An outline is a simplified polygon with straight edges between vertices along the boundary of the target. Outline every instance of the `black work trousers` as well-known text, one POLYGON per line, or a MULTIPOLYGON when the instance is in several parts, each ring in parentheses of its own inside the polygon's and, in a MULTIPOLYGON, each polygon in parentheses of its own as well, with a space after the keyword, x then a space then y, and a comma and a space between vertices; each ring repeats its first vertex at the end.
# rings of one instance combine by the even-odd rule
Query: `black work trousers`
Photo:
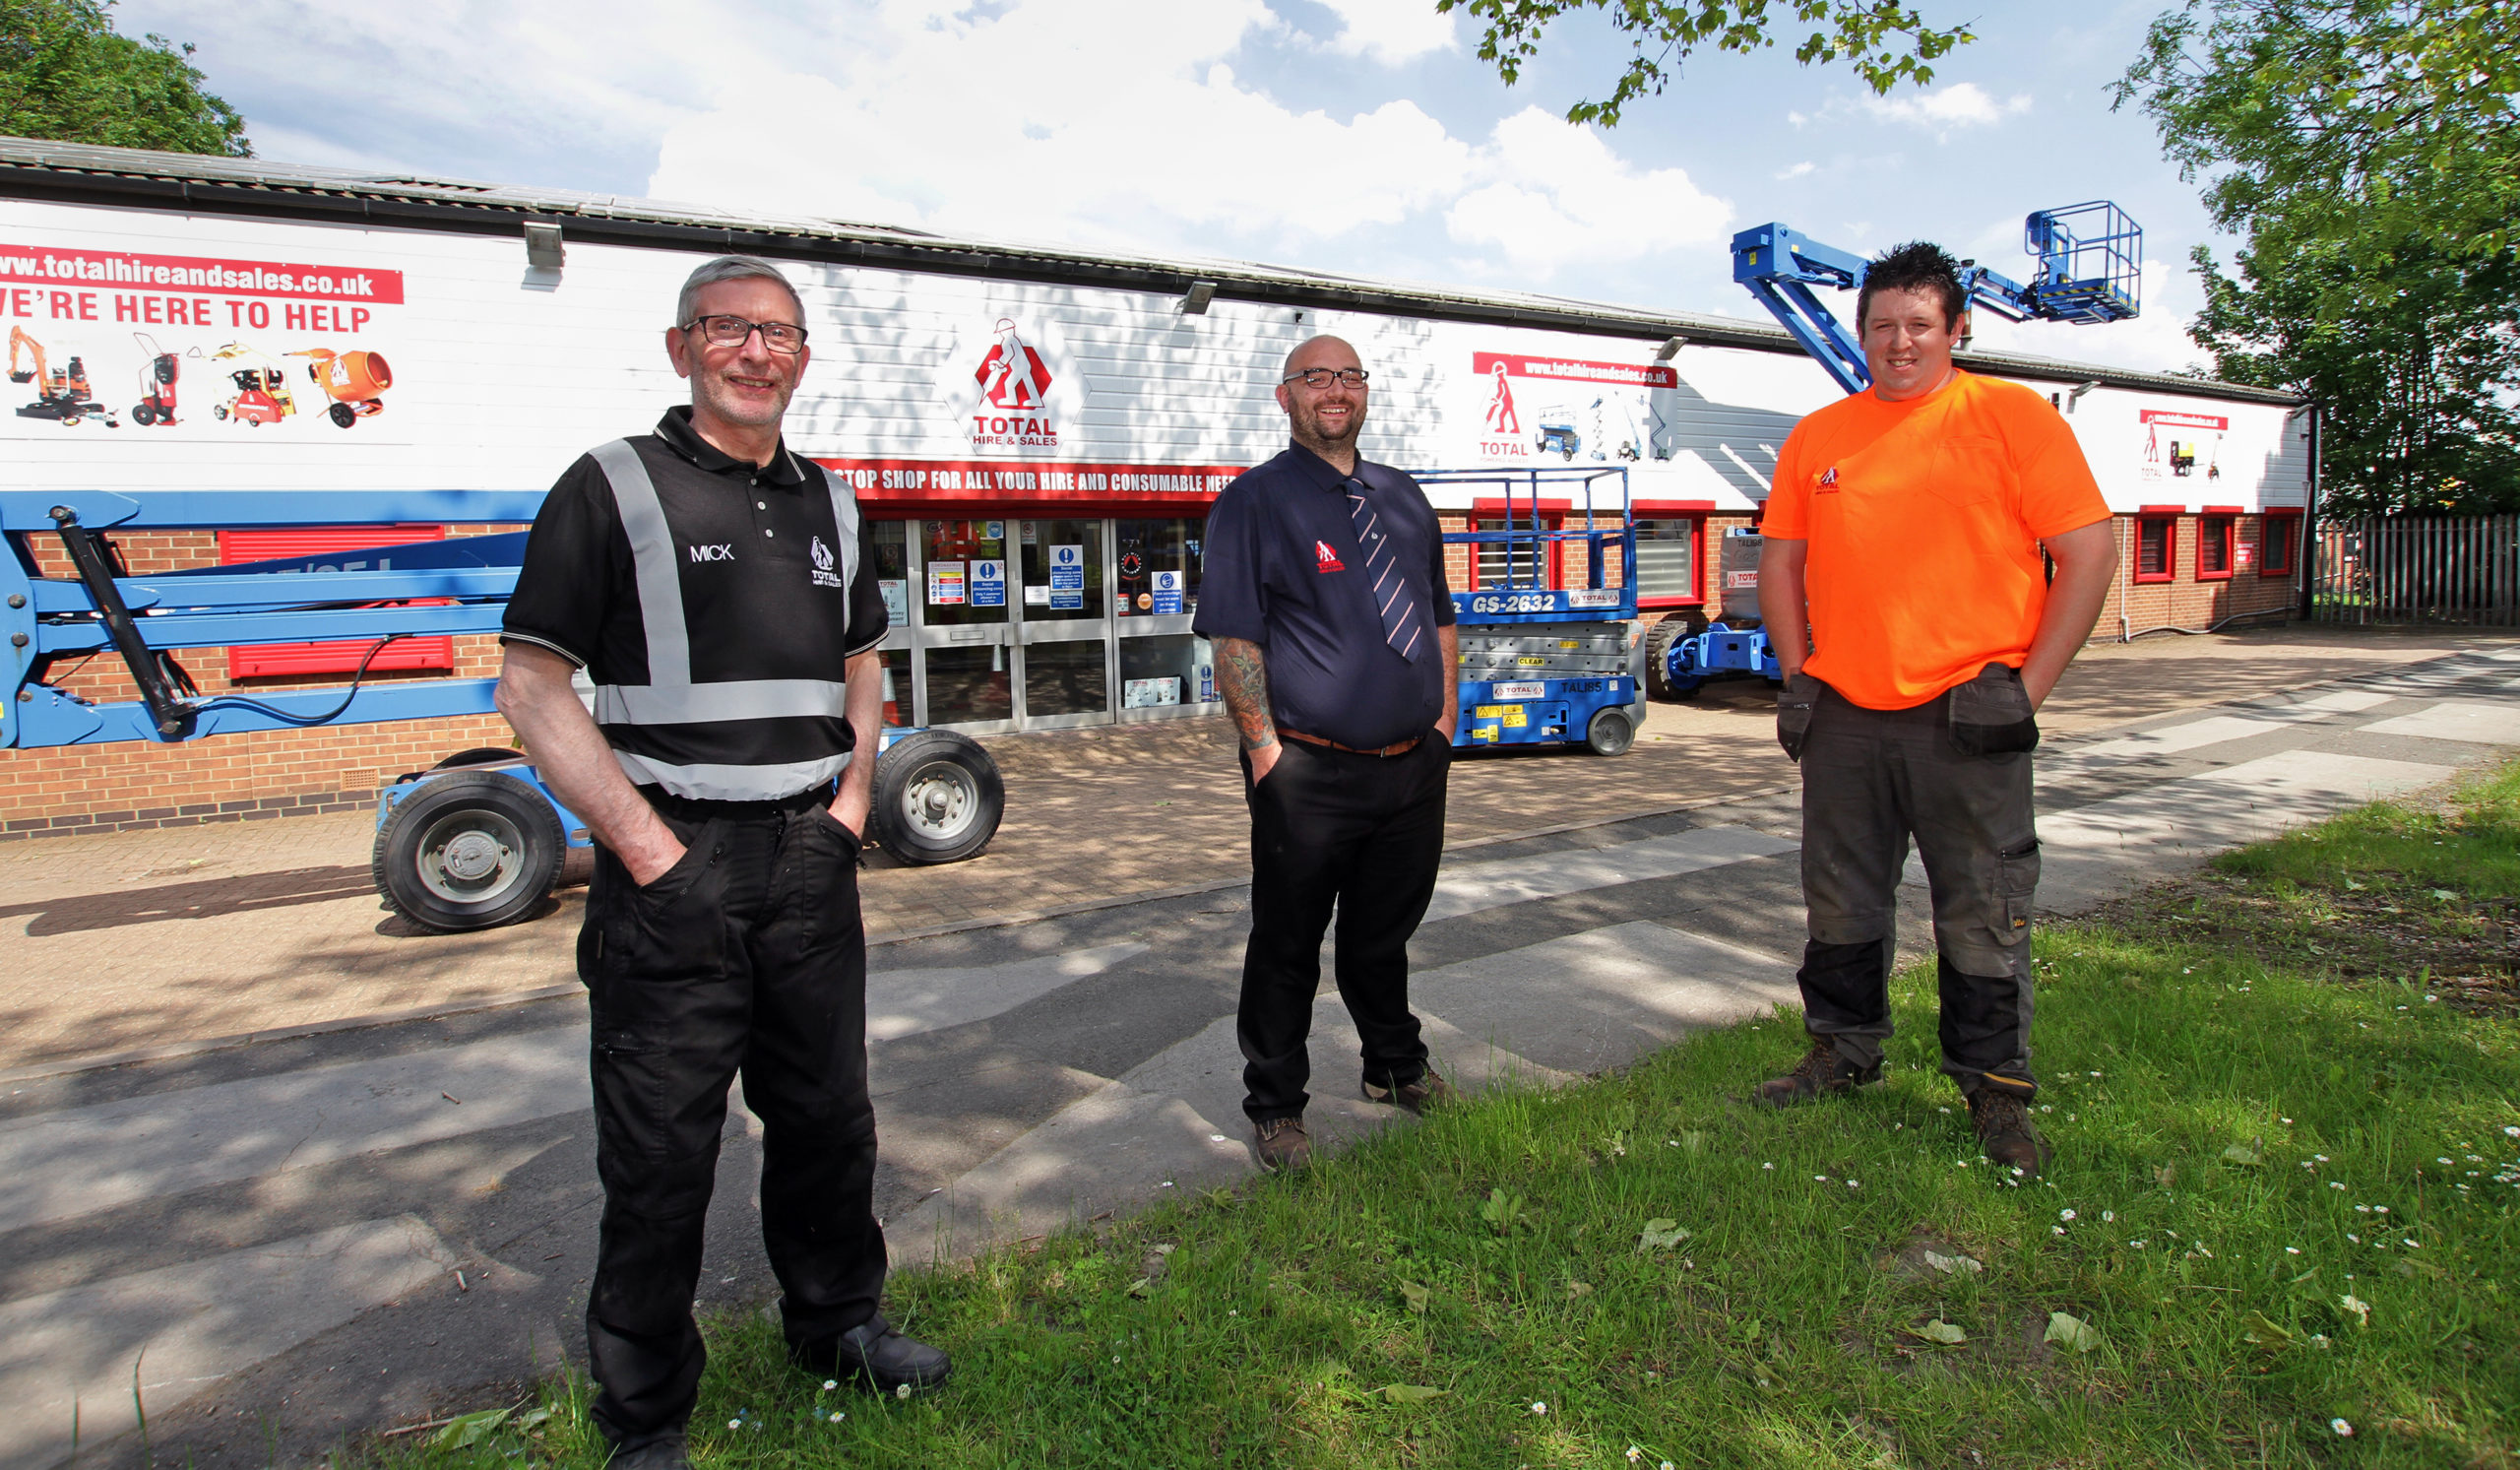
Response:
POLYGON ((684 1430, 706 1356, 691 1312, 731 1079, 741 1071, 747 1107, 764 1122, 761 1212, 766 1250, 784 1295, 785 1331, 790 1346, 826 1344, 874 1315, 887 1267, 883 1237, 871 1210, 876 1139, 864 1043, 865 952, 856 882, 858 840, 824 810, 828 789, 777 803, 701 802, 650 796, 689 851, 678 864, 642 889, 612 854, 599 850, 578 958, 590 993, 598 1172, 605 1198, 587 1317, 591 1372, 601 1389, 592 1412, 606 1438, 625 1451, 684 1430))
MULTIPOLYGON (((2027 1098, 2035 1094, 2029 1041, 2033 1012, 2029 927, 2041 862, 2034 824, 2031 755, 2026 748, 1998 754, 1965 754, 1953 736, 1950 693, 1906 711, 1864 709, 1814 679, 1818 687, 1801 752, 1803 831, 1801 861, 1809 935, 1799 982, 1809 1034, 1829 1039, 1842 1057, 1862 1068, 1877 1065, 1893 1030, 1886 991, 1894 945, 1896 899, 1912 834, 1927 877, 1938 952, 1941 1068, 1969 1094, 1989 1086, 2027 1098)), ((2009 671, 1994 666, 1971 697, 2001 698, 2009 671)))
POLYGON ((1255 1122, 1302 1115, 1308 1101, 1308 1033, 1319 983, 1320 947, 1336 907, 1335 982, 1361 1038, 1363 1077, 1379 1086, 1406 1085, 1424 1074, 1428 1053, 1408 1003, 1408 943, 1431 899, 1441 854, 1450 746, 1432 731, 1403 755, 1380 757, 1287 740, 1267 778, 1250 783, 1248 754, 1243 756, 1252 837, 1252 926, 1243 968, 1237 1033, 1245 1062, 1246 1113, 1255 1122))

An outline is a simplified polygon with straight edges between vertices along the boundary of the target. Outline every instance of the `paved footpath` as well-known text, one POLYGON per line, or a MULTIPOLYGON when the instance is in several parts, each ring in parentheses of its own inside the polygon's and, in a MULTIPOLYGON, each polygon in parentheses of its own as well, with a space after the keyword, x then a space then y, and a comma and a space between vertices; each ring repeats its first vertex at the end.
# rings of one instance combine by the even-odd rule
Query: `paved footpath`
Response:
MULTIPOLYGON (((70 1457, 75 1414, 82 1460, 139 1463, 134 1397, 148 1408, 149 1453, 205 1466, 310 1462, 349 1434, 478 1406, 576 1349, 596 1220, 582 1002, 566 996, 0 1082, 0 1470, 47 1470, 70 1457)), ((870 985, 871 1053, 885 1151, 877 1197, 899 1264, 918 1264, 1250 1174, 1230 1022, 1244 915, 1240 888, 1209 888, 882 945, 870 985)), ((1468 1086, 1556 1079, 1619 1065, 1695 1028, 1731 1022, 1790 1000, 1800 932, 1793 797, 1751 779, 1738 799, 1457 850, 1414 949, 1417 999, 1444 1067, 1468 1086)), ((2480 642, 2446 657, 2368 659, 2353 676, 2101 729, 2064 698, 2040 756, 2045 910, 2068 913, 2228 847, 2367 799, 2434 786, 2520 743, 2520 645, 2480 642)), ((704 1304, 758 1305, 773 1291, 756 1233, 757 1125, 739 1108, 730 1119, 701 1292, 704 1304)), ((1395 1115, 1353 1100, 1354 1035, 1333 996, 1316 1013, 1314 1130, 1335 1143, 1395 1122, 1395 1115)), ((93 951, 90 974, 101 985, 152 929, 136 926, 93 951)), ((1902 940, 1914 952, 1924 938, 1921 892, 1907 894, 1902 940)), ((1596 783, 1621 764, 1558 757, 1596 783)), ((1748 720, 1716 706, 1689 718, 1748 720)))

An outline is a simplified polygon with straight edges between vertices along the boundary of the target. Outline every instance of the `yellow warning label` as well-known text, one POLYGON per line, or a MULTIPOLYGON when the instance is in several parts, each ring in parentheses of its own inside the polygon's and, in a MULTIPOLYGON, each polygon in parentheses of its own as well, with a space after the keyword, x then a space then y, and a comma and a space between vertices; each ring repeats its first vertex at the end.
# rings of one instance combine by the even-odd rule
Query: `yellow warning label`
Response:
POLYGON ((1581 646, 1579 642, 1572 640, 1561 640, 1558 645, 1563 650, 1576 650, 1581 646))
POLYGON ((1493 742, 1497 737, 1496 727, 1476 727, 1471 733, 1471 738, 1475 740, 1482 740, 1493 742))
POLYGON ((1474 718, 1481 721, 1494 720, 1506 728, 1526 728, 1528 721, 1525 707, 1519 704, 1511 705, 1482 705, 1474 707, 1474 718))
POLYGON ((1535 668, 1545 667, 1546 659, 1542 656, 1519 656, 1515 661, 1516 667, 1535 668))

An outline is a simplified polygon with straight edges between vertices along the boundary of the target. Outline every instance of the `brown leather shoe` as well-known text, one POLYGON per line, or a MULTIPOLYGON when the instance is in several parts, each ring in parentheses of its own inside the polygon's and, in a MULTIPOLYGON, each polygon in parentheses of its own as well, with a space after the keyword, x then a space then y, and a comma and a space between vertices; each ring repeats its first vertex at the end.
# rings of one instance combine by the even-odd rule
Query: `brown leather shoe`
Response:
POLYGON ((1257 1149, 1262 1169, 1273 1172, 1292 1172, 1306 1168, 1311 1160, 1311 1146, 1303 1120, 1300 1116, 1266 1120, 1257 1124, 1257 1149))
POLYGON ((1459 1096, 1449 1083, 1430 1067, 1416 1080, 1393 1087, 1381 1087, 1369 1080, 1362 1082, 1362 1095, 1366 1101, 1395 1106, 1421 1117, 1430 1107, 1445 1107, 1459 1101, 1459 1096))
POLYGON ((2025 1100, 2012 1093, 1992 1088, 1984 1088, 1968 1095, 1967 1101, 1984 1155, 1998 1167, 2018 1170, 2026 1177, 2037 1178, 2053 1154, 2031 1120, 2025 1100))
POLYGON ((1881 1073, 1879 1064, 1861 1069, 1844 1059, 1827 1038, 1813 1037, 1808 1051, 1786 1075, 1760 1083, 1753 1096, 1755 1103, 1778 1108, 1824 1095, 1845 1095, 1857 1087, 1879 1081, 1881 1073))

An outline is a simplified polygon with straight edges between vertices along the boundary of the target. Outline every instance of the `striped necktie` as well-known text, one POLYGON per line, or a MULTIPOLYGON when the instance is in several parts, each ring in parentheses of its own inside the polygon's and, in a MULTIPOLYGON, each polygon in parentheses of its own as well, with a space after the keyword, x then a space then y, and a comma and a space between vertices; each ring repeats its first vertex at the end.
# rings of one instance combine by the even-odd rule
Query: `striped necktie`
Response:
POLYGON ((1342 485, 1350 500, 1353 518, 1367 576, 1389 645, 1410 663, 1424 659, 1428 642, 1425 617, 1397 563, 1387 533, 1380 527, 1379 516, 1367 498, 1367 488, 1358 478, 1351 477, 1342 485))

